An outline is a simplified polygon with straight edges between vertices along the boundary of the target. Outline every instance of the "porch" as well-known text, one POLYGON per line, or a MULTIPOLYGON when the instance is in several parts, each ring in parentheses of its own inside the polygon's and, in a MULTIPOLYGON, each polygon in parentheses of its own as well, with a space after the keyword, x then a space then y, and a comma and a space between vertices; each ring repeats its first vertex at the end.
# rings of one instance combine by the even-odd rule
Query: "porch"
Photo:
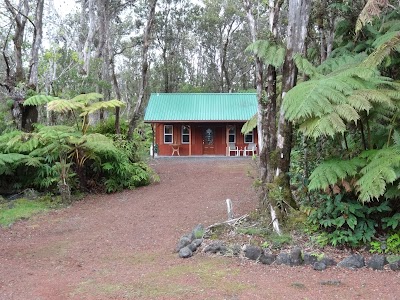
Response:
POLYGON ((245 135, 240 132, 244 122, 226 122, 202 123, 194 122, 190 123, 184 122, 171 122, 167 123, 153 123, 152 126, 154 134, 154 145, 159 156, 251 156, 256 153, 255 146, 257 143, 257 136, 253 131, 245 135))

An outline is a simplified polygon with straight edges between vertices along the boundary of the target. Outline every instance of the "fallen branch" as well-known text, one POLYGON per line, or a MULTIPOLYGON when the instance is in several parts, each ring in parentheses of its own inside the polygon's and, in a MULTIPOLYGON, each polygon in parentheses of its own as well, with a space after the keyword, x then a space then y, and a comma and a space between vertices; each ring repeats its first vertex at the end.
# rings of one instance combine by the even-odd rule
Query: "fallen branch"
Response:
POLYGON ((205 229, 205 233, 206 232, 216 227, 223 225, 228 225, 234 227, 241 221, 247 218, 248 216, 248 214, 247 214, 240 217, 233 219, 218 223, 213 224, 209 226, 205 229))

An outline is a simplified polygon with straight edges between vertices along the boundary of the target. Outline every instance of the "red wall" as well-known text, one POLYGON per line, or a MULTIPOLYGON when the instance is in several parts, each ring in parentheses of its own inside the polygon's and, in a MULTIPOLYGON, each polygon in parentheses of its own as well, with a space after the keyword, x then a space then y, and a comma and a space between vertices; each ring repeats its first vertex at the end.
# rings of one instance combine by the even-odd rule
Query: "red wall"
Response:
MULTIPOLYGON (((215 155, 226 155, 227 125, 236 125, 236 145, 242 150, 247 144, 244 143, 244 135, 239 132, 244 123, 241 123, 183 123, 157 123, 153 124, 155 132, 155 142, 158 146, 158 154, 162 156, 171 156, 172 152, 172 148, 171 144, 164 144, 164 125, 173 125, 173 138, 174 144, 180 144, 179 151, 181 156, 189 156, 189 144, 181 144, 181 129, 182 125, 189 125, 191 128, 191 139, 192 137, 191 155, 203 155, 203 129, 210 127, 214 129, 214 137, 215 155)), ((258 142, 256 129, 253 133, 255 143, 258 142)))

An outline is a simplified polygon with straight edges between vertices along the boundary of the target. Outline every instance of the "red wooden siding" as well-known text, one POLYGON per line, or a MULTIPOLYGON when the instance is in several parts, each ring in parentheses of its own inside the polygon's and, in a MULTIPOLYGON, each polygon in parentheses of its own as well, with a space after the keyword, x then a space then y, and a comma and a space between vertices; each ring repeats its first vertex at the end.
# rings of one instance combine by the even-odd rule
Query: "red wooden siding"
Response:
MULTIPOLYGON (((164 125, 173 125, 173 144, 179 144, 179 151, 181 156, 190 156, 190 147, 191 149, 191 155, 204 155, 203 150, 203 130, 209 128, 213 128, 214 132, 214 155, 226 155, 227 139, 227 125, 236 125, 236 146, 238 146, 240 150, 249 145, 244 142, 244 136, 240 131, 244 123, 235 123, 231 122, 229 123, 154 123, 153 125, 155 132, 155 142, 158 146, 158 155, 165 156, 171 156, 172 152, 172 145, 164 143, 164 125), (191 127, 191 148, 190 144, 182 144, 182 134, 181 136, 182 125, 187 125, 191 127)), ((254 143, 258 144, 257 131, 253 130, 253 139, 254 143)))

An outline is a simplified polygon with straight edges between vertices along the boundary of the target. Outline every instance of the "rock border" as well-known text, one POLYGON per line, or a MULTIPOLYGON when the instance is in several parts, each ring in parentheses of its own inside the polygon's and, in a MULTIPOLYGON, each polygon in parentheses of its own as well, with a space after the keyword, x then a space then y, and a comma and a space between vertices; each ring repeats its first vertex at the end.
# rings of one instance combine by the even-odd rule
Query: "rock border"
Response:
MULTIPOLYGON (((298 246, 293 247, 290 251, 282 251, 277 254, 271 253, 261 247, 248 244, 242 246, 237 244, 228 244, 223 241, 217 240, 203 247, 202 253, 220 254, 226 256, 232 256, 243 257, 267 265, 273 265, 271 264, 293 266, 310 265, 315 271, 322 271, 332 266, 354 270, 366 267, 375 270, 383 270, 386 264, 393 271, 400 271, 400 255, 391 255, 391 263, 388 262, 388 256, 381 254, 374 254, 367 260, 360 254, 354 254, 350 255, 339 262, 322 254, 320 255, 304 251, 298 246)), ((181 258, 190 258, 203 244, 204 227, 199 224, 190 232, 182 236, 178 242, 175 250, 181 258)))

